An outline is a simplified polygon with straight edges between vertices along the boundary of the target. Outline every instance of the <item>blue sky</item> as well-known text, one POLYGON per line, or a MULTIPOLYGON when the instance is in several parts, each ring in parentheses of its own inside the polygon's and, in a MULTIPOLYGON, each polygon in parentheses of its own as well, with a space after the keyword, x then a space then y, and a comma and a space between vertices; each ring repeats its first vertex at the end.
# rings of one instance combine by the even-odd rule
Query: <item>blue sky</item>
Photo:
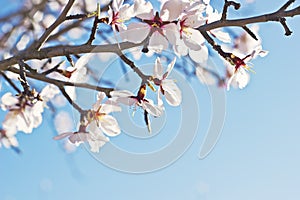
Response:
MULTIPOLYGON (((270 51, 267 57, 253 61, 256 74, 251 74, 251 83, 243 90, 231 90, 226 93, 226 118, 223 131, 218 143, 212 152, 204 159, 200 160, 198 156, 199 150, 208 127, 211 114, 209 105, 210 99, 207 88, 192 80, 189 84, 194 87, 200 113, 198 134, 188 150, 175 162, 167 167, 151 173, 133 174, 116 171, 102 164, 89 154, 83 147, 73 154, 64 153, 58 143, 52 140, 53 131, 46 122, 31 135, 18 134, 19 140, 23 152, 20 156, 9 150, 0 149, 0 199, 8 200, 31 199, 111 199, 180 199, 214 200, 227 199, 235 200, 292 199, 299 199, 300 165, 299 155, 300 151, 299 141, 300 103, 299 78, 300 70, 298 60, 300 37, 300 16, 287 21, 293 32, 292 36, 286 38, 282 27, 275 23, 261 24, 260 29, 260 35, 263 40, 263 48, 270 51)), ((140 152, 147 150, 152 151, 168 143, 174 136, 173 129, 166 129, 156 136, 147 140, 135 140, 125 135, 115 139, 113 142, 131 151, 140 152)), ((248 5, 242 10, 244 15, 253 15, 275 10, 286 1, 271 2, 261 1, 248 5)), ((166 127, 172 125, 172 117, 174 111, 170 111, 169 118, 166 127)), ((215 5, 222 1, 212 1, 215 5)))

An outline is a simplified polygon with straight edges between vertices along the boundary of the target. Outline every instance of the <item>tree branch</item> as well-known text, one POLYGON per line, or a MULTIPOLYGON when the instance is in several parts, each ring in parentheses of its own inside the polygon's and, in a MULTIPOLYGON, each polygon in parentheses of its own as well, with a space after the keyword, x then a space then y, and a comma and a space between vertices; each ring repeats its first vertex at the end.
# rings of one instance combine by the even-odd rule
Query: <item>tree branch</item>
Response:
POLYGON ((33 59, 37 59, 41 60, 43 59, 61 56, 64 56, 72 54, 93 53, 109 52, 114 53, 120 51, 119 46, 120 46, 122 50, 124 49, 128 49, 139 46, 144 42, 138 43, 124 42, 122 43, 116 44, 94 45, 87 45, 87 44, 75 46, 68 46, 70 45, 62 46, 57 46, 49 47, 39 50, 41 51, 34 50, 30 50, 32 51, 26 50, 22 51, 18 54, 17 55, 7 59, 0 61, 0 70, 4 70, 15 64, 21 59, 25 61, 33 59))
MULTIPOLYGON (((110 96, 110 92, 114 90, 113 88, 106 88, 92 85, 84 83, 78 83, 63 81, 55 79, 52 79, 40 74, 35 73, 25 72, 27 77, 37 80, 52 84, 58 86, 56 87, 65 86, 73 86, 75 87, 89 89, 98 91, 103 92, 108 96, 110 96)), ((19 69, 12 67, 11 67, 7 70, 19 74, 19 69)))
POLYGON ((266 22, 273 21, 278 21, 282 18, 288 17, 292 17, 298 15, 300 15, 300 6, 297 7, 288 11, 279 10, 275 12, 271 13, 248 18, 237 19, 233 20, 229 20, 217 21, 207 24, 201 26, 197 28, 200 31, 207 31, 218 28, 234 26, 241 27, 242 27, 249 24, 266 22))

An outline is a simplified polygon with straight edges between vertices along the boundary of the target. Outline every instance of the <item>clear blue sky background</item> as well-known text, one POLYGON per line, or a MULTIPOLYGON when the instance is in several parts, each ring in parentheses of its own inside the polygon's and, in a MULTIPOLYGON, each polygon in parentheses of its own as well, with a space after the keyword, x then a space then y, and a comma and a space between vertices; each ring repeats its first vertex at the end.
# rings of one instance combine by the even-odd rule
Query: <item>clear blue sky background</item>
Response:
MULTIPOLYGON (((284 36, 283 28, 279 24, 271 23, 260 25, 260 35, 263 39, 263 47, 271 52, 266 58, 253 61, 256 74, 252 74, 249 86, 243 90, 231 90, 226 94, 227 104, 227 115, 222 135, 217 145, 209 156, 202 160, 198 158, 199 149, 208 125, 210 113, 208 108, 209 98, 206 88, 198 84, 199 89, 196 89, 202 119, 198 134, 191 146, 180 159, 168 167, 155 172, 137 175, 119 172, 104 166, 96 160, 83 148, 79 148, 75 154, 67 154, 62 151, 57 142, 52 140, 53 130, 47 127, 47 123, 40 127, 31 135, 18 134, 23 154, 19 155, 10 150, 0 149, 0 199, 6 200, 37 199, 70 199, 74 200, 91 199, 150 199, 171 199, 176 200, 187 199, 220 200, 224 199, 239 200, 263 200, 267 199, 278 200, 286 199, 295 200, 300 198, 300 144, 299 126, 300 120, 300 100, 299 81, 300 67, 299 62, 300 26, 300 16, 288 21, 293 33, 291 37, 284 36)), ((278 9, 285 1, 261 1, 248 5, 244 4, 243 14, 248 15, 260 14, 278 9)), ((223 1, 212 1, 215 5, 223 1)), ((197 86, 195 79, 193 85, 197 86)), ((166 131, 162 133, 172 134, 166 131)))

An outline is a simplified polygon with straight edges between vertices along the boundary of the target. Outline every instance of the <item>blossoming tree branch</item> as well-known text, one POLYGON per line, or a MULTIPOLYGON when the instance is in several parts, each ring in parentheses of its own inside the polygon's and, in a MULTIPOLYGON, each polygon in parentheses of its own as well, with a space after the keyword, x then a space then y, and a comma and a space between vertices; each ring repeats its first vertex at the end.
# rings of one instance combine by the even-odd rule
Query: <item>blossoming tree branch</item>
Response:
POLYGON ((192 70, 184 65, 180 66, 181 72, 187 76, 196 76, 202 84, 214 84, 221 89, 229 90, 231 87, 243 89, 248 83, 252 68, 249 62, 258 57, 265 57, 268 52, 262 48, 261 39, 258 34, 258 23, 277 22, 283 29, 283 33, 288 36, 292 34, 286 19, 300 14, 300 6, 292 6, 296 0, 289 0, 274 12, 252 17, 231 20, 227 16, 229 12, 237 12, 242 5, 239 2, 224 0, 223 10, 219 12, 211 6, 209 0, 161 0, 159 9, 154 8, 158 2, 142 0, 129 1, 117 0, 96 2, 92 1, 61 0, 57 1, 36 0, 26 1, 19 9, 0 18, 0 47, 1 104, 3 119, 0 129, 0 146, 20 151, 16 134, 31 133, 43 122, 44 111, 52 113, 57 132, 54 140, 64 140, 69 145, 77 146, 84 142, 88 143, 92 152, 98 152, 105 143, 122 132, 122 128, 112 113, 121 111, 124 105, 133 108, 133 112, 143 112, 143 119, 148 130, 151 134, 151 118, 155 117, 159 118, 166 110, 164 105, 179 106, 184 97, 180 89, 180 82, 176 82, 169 76, 174 68, 179 68, 179 60, 185 60, 192 64, 192 70), (97 77, 97 69, 102 67, 101 59, 110 59, 110 54, 116 54, 121 70, 132 70, 140 80, 136 88, 117 89, 111 80, 97 77), (76 111, 79 119, 76 129, 64 130, 59 122, 66 121, 68 114, 59 110, 66 107, 65 101, 76 111), (88 102, 90 107, 80 105, 76 98, 76 88, 98 92, 95 102, 88 102), (138 59, 145 59, 145 55, 154 58, 152 73, 146 73, 136 64, 138 59), (218 71, 208 68, 206 63, 211 53, 216 53, 224 64, 218 71), (239 27, 234 29, 239 36, 234 38, 228 31, 232 27, 239 27), (98 56, 97 65, 90 62, 94 54, 98 56), (155 98, 148 96, 148 92, 155 93, 155 98), (166 51, 174 53, 166 56, 166 51))

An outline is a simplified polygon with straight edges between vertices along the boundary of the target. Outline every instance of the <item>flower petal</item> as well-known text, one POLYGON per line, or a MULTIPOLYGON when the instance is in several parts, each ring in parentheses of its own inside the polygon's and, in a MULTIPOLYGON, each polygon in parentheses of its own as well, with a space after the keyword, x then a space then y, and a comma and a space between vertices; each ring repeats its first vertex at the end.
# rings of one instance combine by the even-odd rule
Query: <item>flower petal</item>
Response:
POLYGON ((189 55, 191 58, 193 60, 198 63, 205 63, 207 61, 208 57, 208 49, 204 44, 201 49, 199 51, 189 50, 189 55))
POLYGON ((107 135, 113 137, 118 135, 122 132, 121 131, 118 124, 117 120, 113 117, 109 115, 104 115, 101 119, 99 125, 102 131, 107 135))
POLYGON ((137 43, 141 42, 148 36, 150 29, 149 25, 144 23, 138 22, 133 22, 128 25, 127 30, 120 31, 120 37, 124 40, 132 42, 137 43))
POLYGON ((163 74, 163 67, 162 65, 159 57, 157 57, 157 60, 156 58, 155 63, 153 71, 153 76, 156 78, 161 79, 163 74))
POLYGON ((163 91, 164 89, 164 94, 169 105, 173 106, 177 106, 181 104, 182 98, 181 91, 175 83, 174 80, 170 80, 166 79, 168 80, 163 80, 162 85, 163 91))
POLYGON ((161 52, 162 50, 166 50, 168 48, 169 44, 169 43, 165 36, 161 35, 158 31, 154 32, 150 38, 149 43, 149 44, 148 48, 152 50, 157 52, 161 52))
POLYGON ((142 101, 141 105, 144 110, 145 110, 150 114, 156 117, 159 117, 162 113, 162 108, 161 108, 158 106, 154 105, 152 101, 150 100, 145 100, 143 101, 142 101))

